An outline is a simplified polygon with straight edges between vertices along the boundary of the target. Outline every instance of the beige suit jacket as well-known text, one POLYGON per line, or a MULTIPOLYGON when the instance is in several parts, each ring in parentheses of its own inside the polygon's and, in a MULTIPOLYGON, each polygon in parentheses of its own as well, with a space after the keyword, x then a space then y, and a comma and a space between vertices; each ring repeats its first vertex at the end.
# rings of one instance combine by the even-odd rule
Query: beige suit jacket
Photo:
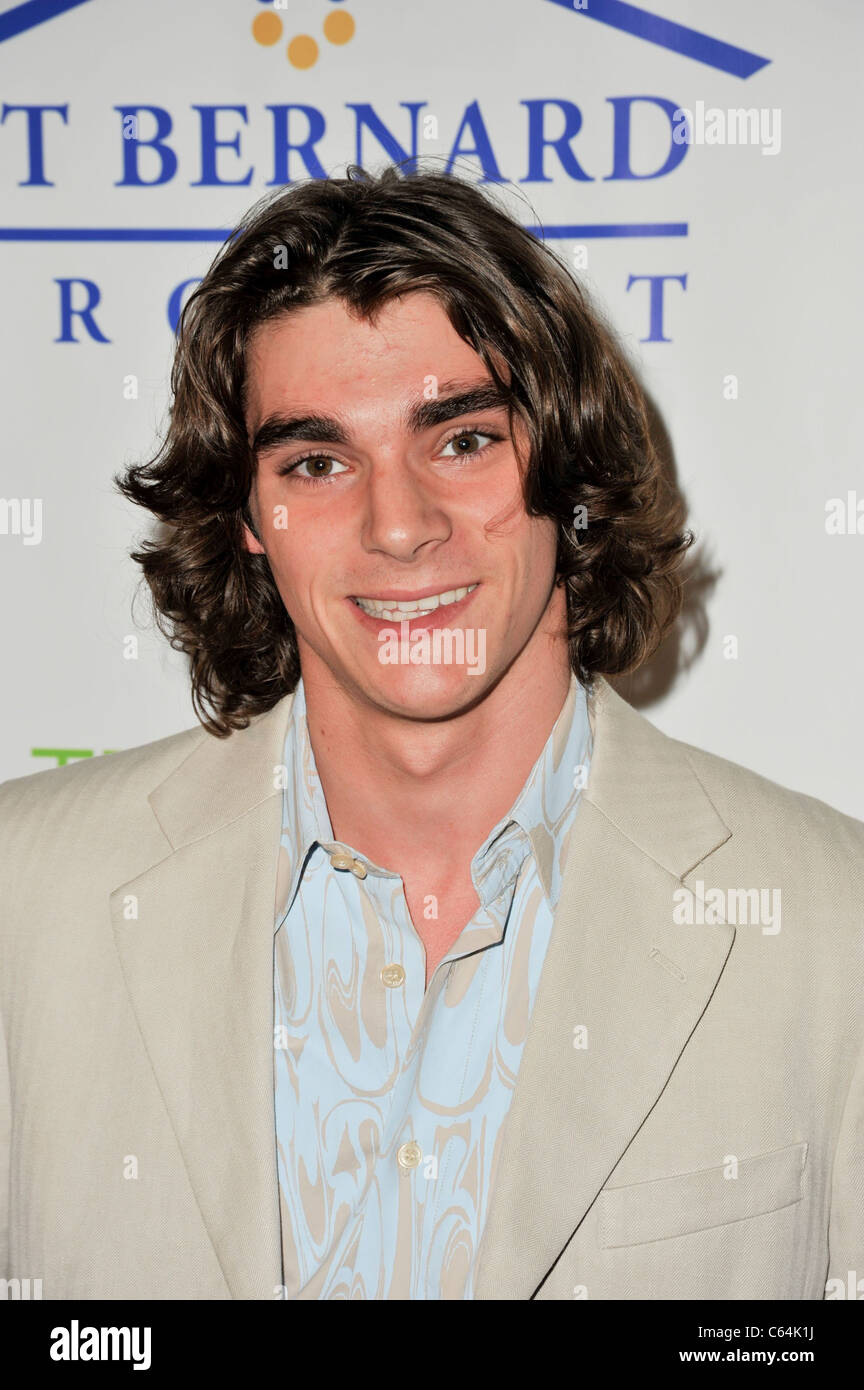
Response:
MULTIPOLYGON (((591 710, 595 739, 590 775, 571 835, 561 895, 512 1104, 501 1137, 497 1175, 474 1278, 479 1299, 819 1299, 864 1286, 864 825, 821 803, 663 735, 600 680, 591 710), (780 890, 783 915, 757 921, 738 890, 780 890)), ((282 800, 272 773, 281 761, 290 696, 243 731, 219 741, 200 727, 150 745, 6 783, 0 790, 0 1013, 6 1038, 0 1049, 0 1167, 0 1276, 41 1281, 43 1298, 274 1299, 281 1283, 272 1050, 274 892, 282 800)))

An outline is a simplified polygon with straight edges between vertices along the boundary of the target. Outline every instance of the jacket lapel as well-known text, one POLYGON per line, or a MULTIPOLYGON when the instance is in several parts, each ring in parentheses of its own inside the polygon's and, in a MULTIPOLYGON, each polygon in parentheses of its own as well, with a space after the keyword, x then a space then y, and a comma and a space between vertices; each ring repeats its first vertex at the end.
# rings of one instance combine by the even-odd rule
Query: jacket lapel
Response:
POLYGON ((512 1105, 504 1126, 489 1212, 478 1256, 474 1287, 476 1299, 530 1299, 542 1284, 657 1099, 708 1002, 726 962, 736 931, 727 923, 696 928, 673 924, 674 893, 686 875, 731 836, 688 762, 684 748, 658 731, 601 680, 590 703, 595 742, 589 777, 572 830, 553 933, 537 993, 512 1105))
POLYGON ((244 731, 223 741, 207 734, 178 768, 149 795, 150 806, 172 848, 169 855, 114 891, 110 898, 115 937, 126 983, 143 1038, 206 1228, 233 1298, 272 1298, 282 1276, 273 1096, 273 936, 277 859, 281 822, 281 794, 274 782, 274 768, 283 761, 284 736, 292 697, 288 696, 244 731))

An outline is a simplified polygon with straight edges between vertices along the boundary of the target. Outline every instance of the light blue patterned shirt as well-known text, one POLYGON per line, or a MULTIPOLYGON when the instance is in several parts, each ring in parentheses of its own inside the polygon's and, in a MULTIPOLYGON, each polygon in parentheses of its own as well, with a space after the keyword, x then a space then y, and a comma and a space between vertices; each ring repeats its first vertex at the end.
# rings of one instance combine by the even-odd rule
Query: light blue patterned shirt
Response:
POLYGON ((565 704, 518 798, 473 857, 470 873, 481 904, 425 987, 426 951, 410 919, 401 877, 335 840, 307 732, 302 679, 293 702, 284 752, 285 786, 274 945, 275 1105, 283 1260, 283 1297, 311 1299, 471 1299, 476 1255, 492 1192, 503 1124, 510 1106, 560 888, 567 839, 588 774, 591 740, 585 693, 574 676, 565 704))

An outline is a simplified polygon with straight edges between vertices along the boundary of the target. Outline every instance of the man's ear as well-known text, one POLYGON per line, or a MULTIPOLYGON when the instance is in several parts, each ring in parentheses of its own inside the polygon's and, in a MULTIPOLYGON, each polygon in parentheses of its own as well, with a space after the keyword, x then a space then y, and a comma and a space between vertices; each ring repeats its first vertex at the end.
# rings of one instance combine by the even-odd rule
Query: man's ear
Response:
POLYGON ((265 550, 258 536, 257 530, 251 516, 250 508, 248 504, 243 510, 243 538, 245 550, 253 554, 264 554, 265 550))

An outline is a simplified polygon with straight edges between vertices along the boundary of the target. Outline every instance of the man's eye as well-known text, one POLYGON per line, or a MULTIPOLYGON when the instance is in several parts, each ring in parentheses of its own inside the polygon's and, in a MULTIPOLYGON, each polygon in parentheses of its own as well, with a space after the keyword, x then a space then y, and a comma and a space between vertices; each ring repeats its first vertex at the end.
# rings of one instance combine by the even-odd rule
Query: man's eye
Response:
POLYGON ((348 471, 346 466, 341 464, 339 460, 330 456, 307 456, 290 464, 279 470, 282 475, 297 473, 298 478, 304 481, 312 481, 336 476, 337 471, 348 471), (297 471, 307 466, 309 471, 304 473, 297 471))
MULTIPOLYGON (((460 445, 466 442, 470 444, 471 440, 483 439, 494 442, 500 439, 499 435, 473 429, 464 429, 459 431, 448 440, 442 448, 446 449, 453 445, 460 445)), ((457 448, 455 456, 469 456, 474 453, 479 453, 490 445, 485 444, 479 447, 457 448)))

